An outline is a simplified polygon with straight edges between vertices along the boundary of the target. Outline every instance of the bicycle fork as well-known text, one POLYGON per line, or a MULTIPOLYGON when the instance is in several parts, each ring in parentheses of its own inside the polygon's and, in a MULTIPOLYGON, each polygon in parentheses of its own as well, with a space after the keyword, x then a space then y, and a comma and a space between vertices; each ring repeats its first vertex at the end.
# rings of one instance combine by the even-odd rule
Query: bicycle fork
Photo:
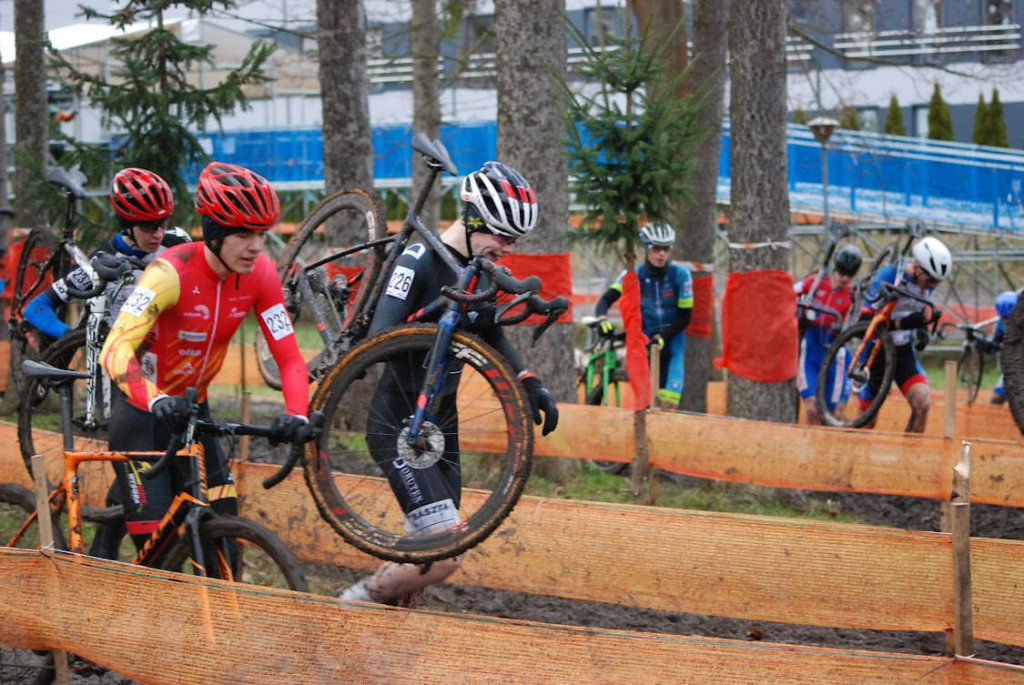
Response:
POLYGON ((876 314, 872 319, 857 349, 850 359, 853 360, 847 373, 847 377, 867 383, 867 378, 861 379, 856 378, 858 367, 870 369, 873 365, 882 346, 877 344, 872 346, 868 357, 862 365, 856 362, 861 359, 867 345, 876 338, 876 333, 880 324, 884 320, 891 321, 890 315, 895 306, 896 302, 891 302, 876 314))
MULTIPOLYGON (((427 361, 427 373, 417 399, 415 409, 406 434, 406 441, 409 446, 415 449, 424 447, 424 437, 422 431, 424 423, 433 419, 437 402, 442 390, 448 370, 448 352, 456 328, 461 318, 464 305, 451 299, 446 312, 441 317, 438 324, 439 329, 427 361)), ((470 290, 478 274, 474 268, 467 268, 463 274, 457 287, 464 292, 470 290)))

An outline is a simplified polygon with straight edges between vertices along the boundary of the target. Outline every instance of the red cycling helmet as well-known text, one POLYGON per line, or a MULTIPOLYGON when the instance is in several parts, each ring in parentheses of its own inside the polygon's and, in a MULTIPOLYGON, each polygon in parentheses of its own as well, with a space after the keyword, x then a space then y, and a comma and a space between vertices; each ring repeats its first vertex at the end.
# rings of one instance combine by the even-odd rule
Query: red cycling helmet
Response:
POLYGON ((200 174, 195 204, 196 211, 223 227, 262 231, 270 229, 277 221, 280 215, 280 203, 276 192, 265 178, 241 166, 213 161, 200 174))
POLYGON ((126 168, 116 173, 111 182, 110 193, 110 201, 116 213, 124 220, 135 223, 143 223, 161 220, 171 215, 174 209, 174 198, 170 187, 166 181, 154 172, 139 168, 126 168))

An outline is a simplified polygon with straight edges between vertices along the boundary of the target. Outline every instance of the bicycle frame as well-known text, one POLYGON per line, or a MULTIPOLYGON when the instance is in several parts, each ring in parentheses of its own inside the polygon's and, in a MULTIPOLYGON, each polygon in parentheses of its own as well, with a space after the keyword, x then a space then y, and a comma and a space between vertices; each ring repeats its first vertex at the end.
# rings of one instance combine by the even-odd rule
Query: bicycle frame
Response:
MULTIPOLYGON (((421 222, 419 216, 437 178, 444 170, 456 176, 457 170, 442 145, 430 142, 422 133, 413 138, 413 147, 427 159, 428 173, 414 201, 398 234, 363 243, 327 256, 305 265, 298 265, 297 283, 305 304, 309 307, 324 346, 324 352, 317 361, 317 369, 328 369, 351 347, 366 336, 376 310, 376 305, 386 285, 386 278, 379 278, 372 284, 369 296, 364 299, 361 307, 354 311, 348 327, 340 325, 344 320, 344 311, 335 309, 331 314, 337 318, 339 336, 333 340, 327 330, 325 315, 318 306, 309 279, 312 272, 336 260, 383 245, 391 244, 381 269, 381 274, 389 274, 395 262, 405 249, 413 236, 417 235, 440 256, 453 273, 460 274, 464 270, 449 252, 442 246, 438 236, 421 222)), ((318 370, 311 368, 311 377, 318 377, 318 370)))
MULTIPOLYGON (((592 392, 598 387, 602 387, 602 404, 606 406, 621 406, 621 400, 619 381, 612 377, 619 365, 618 357, 619 339, 614 337, 604 337, 596 332, 592 323, 588 323, 588 332, 592 339, 583 350, 588 356, 583 375, 584 390, 583 401, 587 402, 592 392), (611 405, 608 389, 614 386, 614 405, 611 405), (600 365, 600 379, 597 378, 597 369, 600 365)), ((584 323, 587 323, 587 317, 584 317, 584 323)))
MULTIPOLYGON (((153 566, 159 558, 177 538, 179 528, 184 525, 191 542, 194 564, 199 575, 207 576, 203 551, 198 538, 199 524, 203 517, 214 515, 206 495, 206 477, 203 446, 196 443, 177 453, 179 457, 189 460, 188 487, 177 494, 155 530, 132 561, 135 565, 153 566)), ((72 552, 84 554, 84 539, 82 533, 81 499, 78 481, 78 468, 80 464, 91 461, 114 462, 141 461, 155 461, 164 456, 163 452, 124 453, 118 452, 85 452, 65 451, 64 456, 65 470, 64 481, 60 489, 67 495, 66 500, 69 523, 69 544, 72 552)))
POLYGON ((865 348, 871 345, 872 347, 867 359, 863 364, 851 364, 848 375, 852 379, 863 382, 868 381, 865 379, 854 378, 855 370, 858 366, 870 369, 874 364, 881 349, 881 345, 872 345, 879 326, 886 325, 891 319, 891 315, 897 303, 894 299, 877 312, 871 321, 868 328, 857 349, 850 358, 856 360, 860 359, 865 352, 865 348))

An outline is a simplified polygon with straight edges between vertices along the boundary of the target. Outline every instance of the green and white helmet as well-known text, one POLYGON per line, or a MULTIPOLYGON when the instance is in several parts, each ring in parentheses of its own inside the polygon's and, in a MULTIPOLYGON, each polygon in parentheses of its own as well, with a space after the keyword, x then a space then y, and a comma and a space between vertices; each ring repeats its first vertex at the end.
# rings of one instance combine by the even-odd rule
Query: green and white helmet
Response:
POLYGON ((655 246, 673 246, 675 241, 675 232, 673 228, 666 223, 653 223, 643 227, 640 232, 640 237, 643 243, 648 247, 655 246))

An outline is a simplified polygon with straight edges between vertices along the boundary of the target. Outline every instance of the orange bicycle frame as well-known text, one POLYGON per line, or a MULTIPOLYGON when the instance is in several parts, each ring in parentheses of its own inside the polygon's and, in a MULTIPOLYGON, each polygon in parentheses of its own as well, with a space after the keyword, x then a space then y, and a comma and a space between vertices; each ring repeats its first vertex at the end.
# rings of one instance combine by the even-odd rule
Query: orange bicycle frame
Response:
MULTIPOLYGON (((896 305, 896 301, 894 300, 887 304, 874 315, 857 349, 851 358, 854 360, 860 359, 867 344, 875 338, 875 334, 879 326, 890 321, 892 312, 896 305)), ((861 366, 869 368, 874 364, 880 349, 880 345, 875 345, 865 363, 861 366)), ((851 377, 858 364, 851 364, 847 372, 847 376, 851 377)))
MULTIPOLYGON (((84 554, 84 539, 82 531, 81 499, 78 486, 78 467, 81 463, 90 461, 125 462, 136 460, 140 456, 160 457, 164 452, 86 452, 64 451, 64 480, 61 488, 51 495, 51 500, 61 491, 66 492, 69 527, 69 546, 71 551, 80 554, 84 554)), ((162 551, 173 538, 169 533, 176 530, 184 522, 184 515, 188 508, 185 503, 200 506, 209 506, 205 496, 206 478, 203 444, 196 443, 177 453, 179 457, 194 459, 199 471, 199 480, 202 485, 200 496, 184 491, 177 494, 155 530, 132 563, 145 566, 145 560, 162 551)))

